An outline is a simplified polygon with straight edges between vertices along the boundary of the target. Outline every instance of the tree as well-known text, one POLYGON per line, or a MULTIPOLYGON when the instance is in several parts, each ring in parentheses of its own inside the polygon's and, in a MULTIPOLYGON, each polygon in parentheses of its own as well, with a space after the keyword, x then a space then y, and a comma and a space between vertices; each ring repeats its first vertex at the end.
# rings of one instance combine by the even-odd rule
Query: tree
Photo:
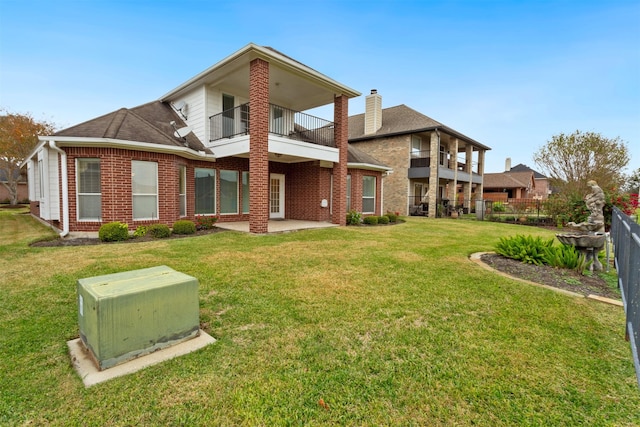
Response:
POLYGON ((18 201, 18 182, 21 176, 20 164, 38 143, 38 135, 47 135, 53 133, 55 127, 53 124, 45 121, 37 121, 29 114, 17 114, 9 113, 5 110, 0 110, 4 114, 0 115, 0 173, 4 174, 5 179, 2 183, 8 190, 10 197, 10 204, 15 205, 18 201))
POLYGON ((626 179, 625 186, 624 184, 623 190, 628 193, 632 194, 636 194, 640 193, 640 168, 638 168, 629 175, 626 179))
POLYGON ((602 189, 609 190, 620 187, 624 181, 623 170, 629 162, 628 146, 618 137, 612 139, 606 138, 598 133, 577 131, 569 135, 561 134, 555 136, 535 153, 533 158, 536 163, 550 179, 551 185, 562 193, 577 195, 583 195, 588 192, 587 181, 595 180, 602 189))

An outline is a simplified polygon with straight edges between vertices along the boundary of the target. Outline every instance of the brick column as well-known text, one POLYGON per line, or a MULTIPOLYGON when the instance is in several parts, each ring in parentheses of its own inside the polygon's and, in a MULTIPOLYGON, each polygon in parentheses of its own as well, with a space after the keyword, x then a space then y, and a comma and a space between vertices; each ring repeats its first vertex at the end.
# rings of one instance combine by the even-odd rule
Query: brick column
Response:
POLYGON ((450 185, 448 196, 450 203, 454 208, 457 204, 457 194, 458 172, 458 161, 457 157, 458 153, 459 141, 455 137, 449 147, 450 158, 448 167, 453 170, 454 173, 453 182, 448 184, 450 185))
POLYGON ((485 156, 486 150, 481 149, 478 153, 478 173, 482 178, 482 184, 479 185, 476 192, 476 200, 482 200, 483 198, 484 184, 483 185, 484 174, 484 170, 485 156))
POLYGON ((333 169, 334 191, 333 198, 332 224, 346 225, 346 189, 347 167, 348 137, 348 98, 343 95, 334 98, 334 137, 336 146, 339 150, 339 162, 334 164, 333 169))
POLYGON ((263 234, 268 232, 269 206, 269 173, 268 150, 269 114, 269 63, 261 59, 255 59, 250 64, 250 87, 249 91, 250 115, 250 155, 249 159, 250 177, 250 202, 249 229, 251 233, 263 234))

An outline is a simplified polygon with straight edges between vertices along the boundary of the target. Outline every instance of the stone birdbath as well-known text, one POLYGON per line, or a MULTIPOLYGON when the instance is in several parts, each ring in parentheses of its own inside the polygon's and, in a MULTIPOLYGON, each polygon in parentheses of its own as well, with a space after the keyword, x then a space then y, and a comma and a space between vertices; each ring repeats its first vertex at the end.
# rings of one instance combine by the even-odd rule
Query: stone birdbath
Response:
POLYGON ((591 261, 590 268, 591 271, 600 271, 604 269, 598 258, 598 254, 602 251, 605 245, 606 234, 605 234, 603 210, 605 199, 602 189, 592 180, 587 183, 592 191, 585 196, 585 201, 590 212, 590 214, 586 222, 578 223, 570 222, 566 225, 574 231, 562 234, 557 234, 556 237, 561 243, 573 246, 585 256, 587 262, 591 261))

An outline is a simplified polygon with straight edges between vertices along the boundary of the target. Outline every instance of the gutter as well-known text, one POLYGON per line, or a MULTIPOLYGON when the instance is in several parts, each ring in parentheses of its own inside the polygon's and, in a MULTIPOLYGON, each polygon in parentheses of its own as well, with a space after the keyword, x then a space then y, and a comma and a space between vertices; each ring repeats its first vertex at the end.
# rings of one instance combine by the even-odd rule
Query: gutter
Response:
POLYGON ((60 169, 62 174, 62 200, 63 210, 62 215, 63 225, 63 229, 61 233, 59 233, 60 237, 66 237, 69 233, 69 207, 68 184, 68 173, 66 164, 67 162, 67 156, 65 151, 56 146, 55 140, 50 140, 48 143, 49 147, 61 155, 61 165, 60 169))

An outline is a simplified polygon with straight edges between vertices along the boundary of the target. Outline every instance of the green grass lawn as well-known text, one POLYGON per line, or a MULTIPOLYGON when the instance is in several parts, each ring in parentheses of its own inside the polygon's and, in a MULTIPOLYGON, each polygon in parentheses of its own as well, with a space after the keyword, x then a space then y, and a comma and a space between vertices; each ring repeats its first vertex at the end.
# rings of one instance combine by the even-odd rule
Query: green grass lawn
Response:
POLYGON ((83 247, 30 248, 28 242, 48 234, 48 230, 27 215, 2 211, 0 223, 0 425, 342 425, 365 426, 394 425, 464 425, 509 426, 593 425, 631 426, 640 424, 640 398, 629 345, 624 339, 624 314, 621 308, 512 281, 486 271, 468 260, 469 253, 492 250, 499 237, 524 233, 552 237, 551 231, 509 224, 444 219, 408 218, 406 223, 394 226, 333 228, 263 236, 227 232, 198 237, 133 244, 113 244, 83 247), (65 341, 78 337, 76 279, 164 264, 200 279, 200 317, 204 328, 219 341, 201 350, 86 389, 71 366, 65 341))

